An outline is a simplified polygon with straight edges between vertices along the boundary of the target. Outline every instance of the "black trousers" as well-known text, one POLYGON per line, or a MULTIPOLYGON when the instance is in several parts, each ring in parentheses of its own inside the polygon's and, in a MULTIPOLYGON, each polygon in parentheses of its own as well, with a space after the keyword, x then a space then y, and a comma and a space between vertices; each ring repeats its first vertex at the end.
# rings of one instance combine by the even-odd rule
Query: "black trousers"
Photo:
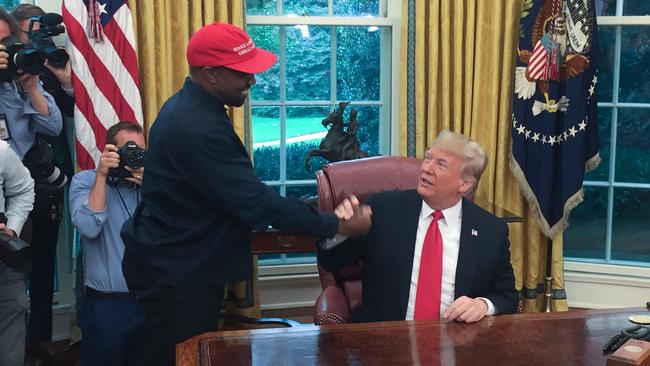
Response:
POLYGON ((138 345, 142 351, 146 360, 145 365, 160 366, 175 366, 175 345, 202 333, 217 330, 220 311, 222 307, 224 286, 206 288, 182 288, 162 287, 146 291, 146 296, 139 296, 136 290, 137 301, 145 316, 138 345))
POLYGON ((30 312, 27 330, 27 343, 32 345, 51 340, 52 334, 52 311, 56 250, 63 203, 63 193, 48 193, 36 192, 34 208, 30 215, 32 233, 31 242, 31 270, 28 276, 28 281, 30 301, 30 312))

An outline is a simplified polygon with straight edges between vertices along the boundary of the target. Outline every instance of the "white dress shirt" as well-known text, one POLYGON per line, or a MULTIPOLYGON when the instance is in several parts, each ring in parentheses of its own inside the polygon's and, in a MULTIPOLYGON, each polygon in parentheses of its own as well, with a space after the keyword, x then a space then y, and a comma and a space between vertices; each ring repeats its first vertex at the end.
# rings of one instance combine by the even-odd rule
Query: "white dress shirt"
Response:
MULTIPOLYGON (((438 225, 443 240, 441 297, 440 312, 440 317, 442 320, 445 310, 454 302, 456 271, 460 244, 460 240, 462 217, 462 200, 459 200, 455 205, 442 211, 444 217, 439 220, 438 225)), ((414 320, 415 305, 423 244, 426 233, 433 219, 433 209, 423 201, 419 218, 415 245, 408 304, 405 320, 414 320)), ((493 315, 496 311, 491 301, 485 298, 481 298, 487 303, 488 307, 487 315, 493 315)))

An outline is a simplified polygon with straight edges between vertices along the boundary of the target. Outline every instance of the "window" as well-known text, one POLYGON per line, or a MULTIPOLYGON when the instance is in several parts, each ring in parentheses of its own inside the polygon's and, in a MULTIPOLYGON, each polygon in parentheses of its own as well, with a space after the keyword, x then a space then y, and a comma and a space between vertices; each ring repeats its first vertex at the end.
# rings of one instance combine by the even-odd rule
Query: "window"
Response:
MULTIPOLYGON (((290 196, 317 203, 314 173, 328 161, 317 153, 307 161, 309 152, 317 150, 328 129, 322 122, 339 102, 350 102, 344 112, 344 122, 348 124, 351 110, 357 110, 358 134, 361 150, 371 155, 389 155, 391 151, 391 120, 396 112, 397 92, 391 92, 398 84, 393 80, 391 65, 397 65, 399 56, 397 51, 399 19, 388 17, 389 7, 401 10, 399 1, 368 0, 248 0, 246 5, 247 17, 247 29, 258 46, 269 50, 280 56, 277 64, 268 71, 256 76, 257 84, 251 90, 251 137, 255 170, 264 182, 284 196, 290 196)), ((263 264, 301 263, 314 260, 313 255, 275 255, 261 258, 263 264)))
POLYGON ((642 266, 650 266, 650 175, 650 16, 650 3, 646 0, 596 0, 598 20, 599 66, 597 92, 601 163, 599 167, 585 176, 585 201, 574 210, 570 219, 570 226, 565 233, 565 256, 572 260, 642 266))

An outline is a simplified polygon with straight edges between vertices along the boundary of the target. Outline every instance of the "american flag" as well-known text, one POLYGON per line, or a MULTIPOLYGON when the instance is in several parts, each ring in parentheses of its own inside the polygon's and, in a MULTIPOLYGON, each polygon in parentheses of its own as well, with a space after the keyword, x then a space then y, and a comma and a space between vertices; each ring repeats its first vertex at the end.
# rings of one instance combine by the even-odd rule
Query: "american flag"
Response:
POLYGON ((131 13, 126 0, 64 0, 62 10, 64 21, 69 38, 67 47, 71 60, 75 98, 75 123, 77 163, 80 169, 90 169, 96 166, 105 143, 105 132, 112 125, 123 120, 133 121, 142 125, 143 121, 137 64, 136 45, 131 13))

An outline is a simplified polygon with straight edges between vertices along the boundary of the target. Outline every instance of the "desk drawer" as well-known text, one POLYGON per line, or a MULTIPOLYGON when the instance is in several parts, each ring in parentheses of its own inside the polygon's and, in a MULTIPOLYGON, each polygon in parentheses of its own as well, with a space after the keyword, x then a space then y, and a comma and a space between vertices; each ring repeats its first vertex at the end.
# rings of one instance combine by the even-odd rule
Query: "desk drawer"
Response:
POLYGON ((295 253, 315 252, 318 238, 313 236, 288 234, 280 231, 266 231, 264 232, 256 232, 252 233, 252 246, 251 250, 252 254, 272 254, 295 253))

